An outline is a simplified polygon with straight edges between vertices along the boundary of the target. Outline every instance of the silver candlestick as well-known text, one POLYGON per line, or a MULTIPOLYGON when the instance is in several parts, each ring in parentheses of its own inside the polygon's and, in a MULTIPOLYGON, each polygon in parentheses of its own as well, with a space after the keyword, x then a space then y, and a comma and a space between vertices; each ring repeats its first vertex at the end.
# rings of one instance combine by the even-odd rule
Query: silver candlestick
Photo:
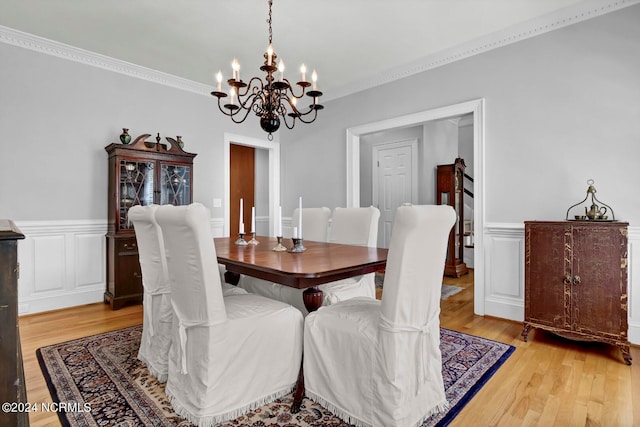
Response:
POLYGON ((288 251, 291 253, 301 253, 305 251, 306 249, 302 243, 303 239, 301 238, 292 238, 293 243, 293 247, 288 251))
POLYGON ((235 245, 241 246, 245 246, 249 244, 244 240, 244 233, 239 233, 239 236, 237 240, 235 241, 235 245))
POLYGON ((282 244, 282 236, 278 236, 277 239, 277 245, 273 248, 271 249, 274 251, 280 252, 288 250, 282 244))
POLYGON ((250 245, 258 245, 260 243, 259 241, 255 239, 256 234, 255 232, 251 232, 251 238, 248 243, 250 245))

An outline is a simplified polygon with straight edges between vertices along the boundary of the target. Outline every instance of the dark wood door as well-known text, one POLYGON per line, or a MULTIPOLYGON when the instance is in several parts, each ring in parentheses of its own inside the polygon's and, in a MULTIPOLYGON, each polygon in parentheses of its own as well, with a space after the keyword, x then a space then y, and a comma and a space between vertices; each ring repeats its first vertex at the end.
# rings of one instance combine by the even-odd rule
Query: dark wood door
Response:
POLYGON ((573 276, 577 278, 572 293, 574 330, 582 333, 619 335, 622 327, 622 321, 620 312, 621 300, 621 260, 619 248, 623 245, 623 238, 621 233, 611 227, 588 227, 574 226, 573 231, 573 276))
POLYGON ((565 292, 570 289, 570 284, 565 281, 566 276, 571 274, 571 255, 564 252, 571 251, 571 236, 570 227, 560 227, 556 225, 538 224, 525 224, 525 230, 526 238, 525 259, 525 280, 531 283, 525 283, 525 320, 540 324, 558 328, 571 328, 570 299, 566 296, 565 292))
POLYGON ((236 144, 230 144, 230 236, 237 236, 239 229, 240 203, 240 199, 243 198, 243 216, 246 234, 251 231, 251 209, 254 205, 255 171, 255 148, 236 144))

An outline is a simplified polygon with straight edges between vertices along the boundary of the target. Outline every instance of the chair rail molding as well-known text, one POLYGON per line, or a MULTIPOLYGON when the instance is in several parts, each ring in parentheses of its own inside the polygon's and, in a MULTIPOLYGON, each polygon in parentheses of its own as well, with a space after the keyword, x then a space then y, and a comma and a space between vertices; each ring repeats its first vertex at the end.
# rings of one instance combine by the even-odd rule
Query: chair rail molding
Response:
MULTIPOLYGON (((19 291, 19 315, 30 314, 103 301, 103 296, 106 284, 106 238, 107 224, 106 220, 93 220, 14 221, 25 235, 25 239, 18 243, 18 260, 20 264, 19 291)), ((486 223, 483 229, 484 239, 483 247, 485 271, 484 275, 486 315, 522 322, 524 315, 524 223, 486 223)), ((628 233, 628 289, 629 341, 633 344, 640 345, 640 226, 630 227, 628 233)), ((225 218, 210 218, 212 237, 223 237, 225 218)), ((283 220, 284 235, 291 236, 291 218, 286 216, 283 220)), ((268 218, 259 217, 260 223, 267 227, 268 218)))

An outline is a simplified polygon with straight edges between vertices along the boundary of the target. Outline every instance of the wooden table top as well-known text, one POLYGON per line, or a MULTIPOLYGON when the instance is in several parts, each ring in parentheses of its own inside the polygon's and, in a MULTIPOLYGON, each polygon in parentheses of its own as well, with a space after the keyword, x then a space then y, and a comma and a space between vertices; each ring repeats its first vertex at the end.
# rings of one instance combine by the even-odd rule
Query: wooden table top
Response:
MULTIPOLYGON (((225 265, 228 271, 260 278, 269 281, 293 287, 302 289, 337 280, 382 270, 386 267, 387 249, 308 241, 302 241, 307 250, 302 253, 276 252, 271 249, 277 245, 277 238, 257 236, 258 245, 239 246, 234 244, 236 237, 230 238, 214 238, 218 262, 225 265)), ((283 239, 283 245, 289 249, 293 244, 290 239, 283 239)))

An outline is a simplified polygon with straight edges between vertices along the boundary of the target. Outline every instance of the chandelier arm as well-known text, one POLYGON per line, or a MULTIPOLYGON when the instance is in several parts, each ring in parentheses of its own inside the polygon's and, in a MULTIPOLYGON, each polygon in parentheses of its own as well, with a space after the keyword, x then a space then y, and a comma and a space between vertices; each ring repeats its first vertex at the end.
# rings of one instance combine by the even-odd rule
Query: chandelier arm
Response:
POLYGON ((250 110, 244 110, 244 113, 241 119, 237 118, 242 110, 238 109, 234 114, 230 115, 231 118, 234 123, 238 124, 244 122, 247 117, 249 114, 250 110))
POLYGON ((305 89, 303 86, 301 89, 302 91, 300 95, 296 95, 294 91, 294 87, 288 79, 284 78, 282 81, 287 83, 289 87, 288 89, 288 93, 292 94, 290 95, 297 99, 301 99, 305 94, 305 89))
POLYGON ((315 121, 317 117, 317 111, 319 110, 314 109, 304 114, 297 117, 302 123, 309 124, 315 121), (303 118, 307 115, 313 111, 314 113, 313 117, 311 120, 303 118))
POLYGON ((261 91, 264 87, 264 84, 261 79, 261 78, 255 76, 253 77, 252 77, 244 88, 245 89, 243 93, 240 93, 240 89, 236 91, 236 95, 239 97, 243 97, 247 95, 251 90, 255 88, 259 88, 261 91), (259 82, 259 87, 258 85, 259 82))
POLYGON ((231 118, 234 123, 242 123, 246 119, 248 115, 251 110, 249 109, 240 108, 233 110, 225 110, 223 106, 220 103, 220 97, 218 103, 219 110, 225 115, 231 118), (241 119, 237 118, 241 116, 240 112, 244 110, 244 114, 243 114, 241 119))
POLYGON ((258 96, 259 93, 254 92, 248 95, 245 94, 246 98, 244 100, 240 100, 240 98, 238 98, 239 106, 244 110, 251 111, 256 103, 258 96))
POLYGON ((295 123, 296 117, 294 116, 282 115, 285 126, 289 129, 293 129, 295 125, 295 123), (289 118, 291 118, 291 124, 289 124, 288 119, 289 118))

